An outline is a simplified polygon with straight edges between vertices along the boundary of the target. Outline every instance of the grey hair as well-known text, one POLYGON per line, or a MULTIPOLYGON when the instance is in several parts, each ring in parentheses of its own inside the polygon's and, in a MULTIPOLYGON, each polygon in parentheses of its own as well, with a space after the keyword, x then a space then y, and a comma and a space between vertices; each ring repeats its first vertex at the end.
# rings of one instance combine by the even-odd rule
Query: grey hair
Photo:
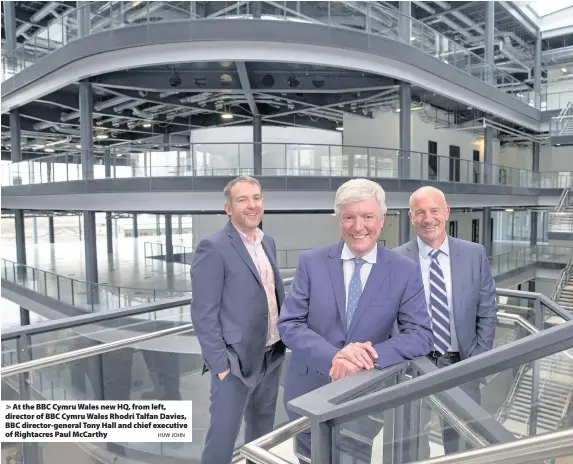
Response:
POLYGON ((382 187, 377 183, 368 179, 358 178, 347 181, 341 185, 336 192, 334 209, 337 216, 340 214, 340 206, 343 205, 355 203, 369 199, 374 196, 380 208, 381 215, 384 216, 386 214, 387 208, 385 201, 385 193, 382 187))
POLYGON ((250 176, 242 175, 231 180, 227 184, 223 190, 223 192, 226 198, 226 203, 230 206, 232 200, 231 193, 232 187, 237 184, 242 182, 246 182, 251 183, 257 185, 261 190, 261 184, 257 179, 250 176))
POLYGON ((425 195, 430 194, 437 194, 446 206, 447 202, 444 193, 439 189, 435 187, 431 186, 425 186, 418 189, 412 193, 409 199, 409 207, 411 212, 412 209, 413 198, 418 195, 423 194, 425 195))

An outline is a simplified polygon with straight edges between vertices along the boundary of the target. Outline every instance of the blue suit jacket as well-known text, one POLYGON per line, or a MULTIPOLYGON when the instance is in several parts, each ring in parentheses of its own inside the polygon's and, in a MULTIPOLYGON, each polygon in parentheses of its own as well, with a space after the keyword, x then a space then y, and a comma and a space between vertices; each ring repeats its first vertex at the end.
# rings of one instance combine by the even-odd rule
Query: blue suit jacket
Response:
MULTIPOLYGON (((460 351, 460 358, 465 359, 492 349, 497 321, 496 287, 484 247, 479 244, 451 237, 448 237, 450 250, 450 258, 452 282, 452 303, 454 320, 460 351)), ((417 238, 393 250, 406 256, 419 264, 419 251, 417 238)))
MULTIPOLYGON (((238 232, 229 221, 223 228, 207 238, 200 241, 194 253, 191 271, 192 299, 191 308, 191 317, 206 365, 213 373, 221 373, 228 368, 247 385, 254 385, 261 372, 268 330, 268 304, 265 291, 255 265, 238 232)), ((263 236, 262 246, 273 268, 277 301, 279 311, 284 298, 284 289, 276 262, 276 247, 273 239, 267 235, 263 236)), ((277 350, 285 351, 284 345, 280 342, 277 350)))
POLYGON ((382 246, 378 246, 377 262, 373 265, 350 326, 346 328, 345 288, 341 255, 344 241, 337 244, 308 251, 301 254, 295 277, 282 307, 278 326, 282 341, 293 351, 289 366, 289 375, 300 375, 298 382, 287 382, 285 397, 287 401, 327 383, 333 357, 342 348, 352 342, 371 341, 378 354, 378 363, 382 368, 428 353, 431 349, 433 342, 430 320, 425 301, 419 265, 382 246), (399 332, 396 336, 390 337, 396 321, 399 332))

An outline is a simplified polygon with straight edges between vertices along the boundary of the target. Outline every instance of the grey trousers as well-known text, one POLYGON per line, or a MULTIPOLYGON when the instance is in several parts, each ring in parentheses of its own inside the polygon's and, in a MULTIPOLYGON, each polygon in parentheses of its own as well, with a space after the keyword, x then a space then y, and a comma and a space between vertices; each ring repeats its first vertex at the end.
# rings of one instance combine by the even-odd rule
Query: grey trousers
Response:
POLYGON ((253 387, 248 387, 237 377, 229 373, 221 382, 216 374, 211 374, 210 407, 210 423, 202 456, 201 464, 230 464, 243 417, 245 422, 244 442, 248 443, 272 431, 274 423, 283 355, 278 355, 272 351, 265 353, 261 376, 258 383, 253 387))

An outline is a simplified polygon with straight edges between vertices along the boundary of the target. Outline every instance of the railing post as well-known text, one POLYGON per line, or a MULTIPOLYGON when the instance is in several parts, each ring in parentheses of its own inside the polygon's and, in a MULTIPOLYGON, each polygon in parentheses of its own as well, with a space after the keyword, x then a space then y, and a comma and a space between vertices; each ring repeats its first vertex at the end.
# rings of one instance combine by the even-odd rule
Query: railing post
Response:
POLYGON ((56 274, 57 291, 57 299, 60 300, 60 289, 59 280, 59 276, 60 275, 56 274))
POLYGON ((45 295, 48 296, 47 285, 47 272, 44 272, 44 285, 45 295))
POLYGON ((74 291, 74 287, 73 282, 74 284, 74 279, 71 279, 71 292, 72 306, 76 305, 75 304, 74 291))
POLYGON ((320 422, 316 420, 312 420, 311 427, 311 458, 312 464, 330 464, 333 462, 332 455, 333 444, 331 426, 325 422, 320 422))
MULTIPOLYGON (((535 436, 537 431, 537 422, 539 406, 539 386, 541 370, 540 360, 533 361, 531 398, 531 409, 528 434, 531 436, 535 436)), ((539 330, 543 330, 544 326, 542 309, 540 300, 538 298, 534 301, 535 315, 535 325, 539 330)))
MULTIPOLYGON (((29 401, 32 399, 30 390, 31 384, 30 372, 18 374, 19 392, 19 401, 29 401)), ((20 335, 17 339, 17 359, 18 363, 26 362, 31 360, 29 348, 29 335, 20 335)), ((39 459, 38 447, 37 443, 25 441, 22 446, 24 462, 29 463, 37 463, 41 462, 39 459)))

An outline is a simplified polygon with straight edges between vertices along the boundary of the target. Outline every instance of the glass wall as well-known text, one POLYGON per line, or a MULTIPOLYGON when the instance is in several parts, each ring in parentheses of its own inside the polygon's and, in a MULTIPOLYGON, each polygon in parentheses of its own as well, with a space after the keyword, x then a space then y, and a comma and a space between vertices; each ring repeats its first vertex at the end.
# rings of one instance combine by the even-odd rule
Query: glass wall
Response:
POLYGON ((527 210, 523 211, 516 211, 510 209, 503 211, 495 211, 491 213, 494 220, 493 240, 510 242, 521 241, 525 242, 530 240, 531 213, 527 210))

